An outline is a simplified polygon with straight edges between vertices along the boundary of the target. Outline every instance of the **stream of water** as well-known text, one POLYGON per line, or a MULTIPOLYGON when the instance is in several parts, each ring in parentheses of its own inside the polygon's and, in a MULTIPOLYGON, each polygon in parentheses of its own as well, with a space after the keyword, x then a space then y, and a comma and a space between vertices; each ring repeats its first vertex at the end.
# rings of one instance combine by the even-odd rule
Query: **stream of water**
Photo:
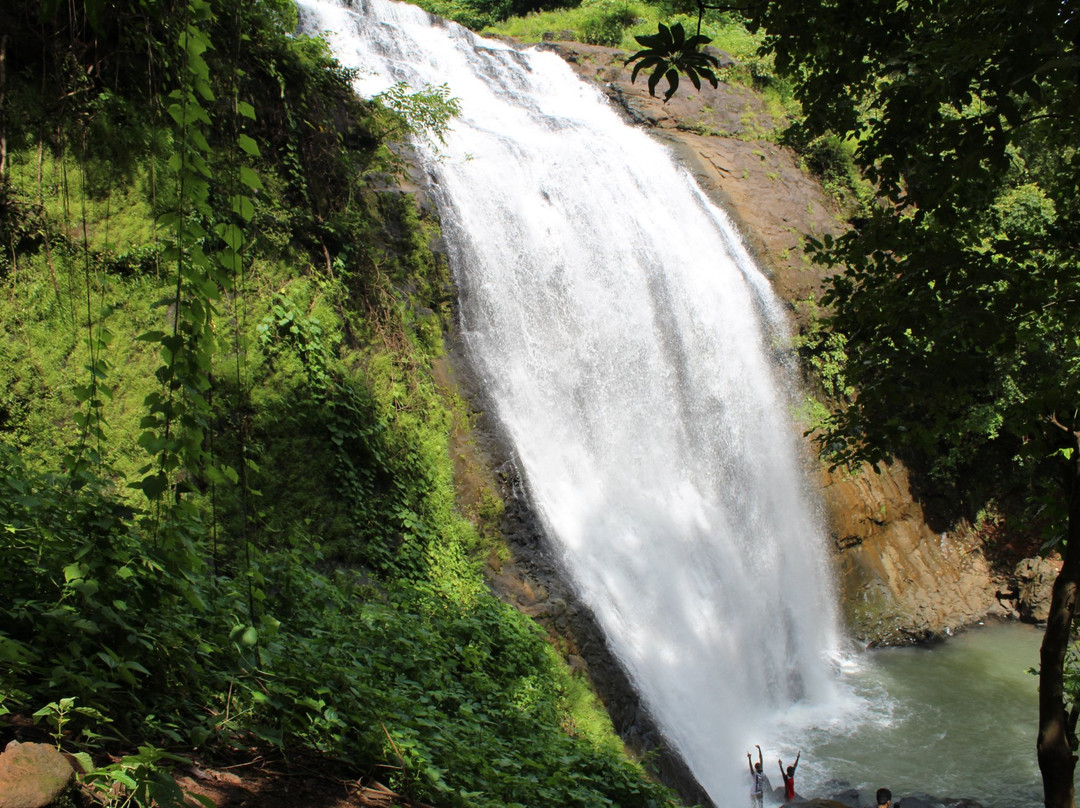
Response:
POLYGON ((805 750, 801 781, 814 789, 838 778, 856 785, 887 780, 896 788, 977 796, 977 784, 948 777, 970 759, 950 744, 928 759, 909 757, 958 722, 906 720, 906 710, 920 700, 889 681, 905 663, 847 654, 837 625, 824 540, 788 415, 792 399, 782 361, 786 319, 765 278, 751 260, 725 214, 713 206, 662 146, 621 121, 596 87, 580 81, 557 55, 487 41, 411 6, 380 0, 359 0, 350 8, 330 0, 301 0, 302 25, 325 37, 344 66, 359 69, 358 91, 370 97, 401 81, 416 89, 446 83, 463 108, 443 145, 416 141, 436 199, 459 296, 460 330, 494 412, 511 443, 532 500, 580 596, 592 611, 662 730, 718 805, 746 804, 746 751, 759 742, 768 750, 767 771, 775 778, 776 749, 792 760, 797 747, 805 750), (924 725, 927 734, 895 744, 897 732, 924 725))

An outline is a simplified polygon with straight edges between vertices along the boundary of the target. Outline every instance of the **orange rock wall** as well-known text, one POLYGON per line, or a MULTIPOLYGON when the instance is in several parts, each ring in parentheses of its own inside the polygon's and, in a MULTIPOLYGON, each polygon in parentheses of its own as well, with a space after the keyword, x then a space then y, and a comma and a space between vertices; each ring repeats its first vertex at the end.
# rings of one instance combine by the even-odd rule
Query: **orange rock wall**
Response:
POLYGON ((999 608, 989 566, 979 546, 964 534, 935 533, 925 522, 922 507, 911 495, 907 470, 898 462, 877 472, 865 465, 857 474, 819 472, 820 491, 826 507, 829 535, 834 546, 837 576, 843 609, 854 634, 876 644, 906 643, 943 635, 975 622, 999 608))

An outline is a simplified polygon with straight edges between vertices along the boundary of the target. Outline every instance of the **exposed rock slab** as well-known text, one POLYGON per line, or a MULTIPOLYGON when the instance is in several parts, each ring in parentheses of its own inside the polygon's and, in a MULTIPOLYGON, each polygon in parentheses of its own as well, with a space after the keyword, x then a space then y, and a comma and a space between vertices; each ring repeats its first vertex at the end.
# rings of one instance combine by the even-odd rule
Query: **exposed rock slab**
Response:
POLYGON ((995 595, 990 567, 978 543, 966 534, 935 533, 926 523, 921 505, 911 495, 907 470, 897 462, 877 473, 866 465, 855 474, 820 472, 820 488, 828 510, 829 530, 835 549, 841 598, 852 632, 874 644, 904 644, 941 636, 976 622, 989 613, 1005 615, 995 595))

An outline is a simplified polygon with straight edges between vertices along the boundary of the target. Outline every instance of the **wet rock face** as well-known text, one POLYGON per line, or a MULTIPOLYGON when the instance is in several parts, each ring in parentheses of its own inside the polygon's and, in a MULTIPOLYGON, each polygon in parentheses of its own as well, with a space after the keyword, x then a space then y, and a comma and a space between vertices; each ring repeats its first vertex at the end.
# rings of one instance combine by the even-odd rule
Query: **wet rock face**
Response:
POLYGON ((835 548, 838 584, 850 631, 874 645, 906 644, 946 635, 991 614, 1005 616, 1008 610, 998 602, 989 565, 977 543, 967 536, 934 532, 926 523, 921 505, 912 498, 906 469, 897 462, 877 473, 865 466, 856 474, 820 472, 820 486, 827 513, 828 529, 835 548))

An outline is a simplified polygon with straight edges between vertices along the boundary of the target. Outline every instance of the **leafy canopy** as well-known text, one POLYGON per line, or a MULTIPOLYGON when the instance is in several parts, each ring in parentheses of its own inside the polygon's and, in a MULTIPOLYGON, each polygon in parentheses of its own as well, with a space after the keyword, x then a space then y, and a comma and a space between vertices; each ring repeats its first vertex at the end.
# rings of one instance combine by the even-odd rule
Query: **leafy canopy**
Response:
POLYGON ((862 5, 857 26, 846 3, 800 4, 779 0, 754 4, 748 12, 751 25, 766 32, 765 47, 774 56, 777 70, 792 78, 806 117, 799 125, 811 138, 834 134, 855 141, 855 162, 878 190, 878 204, 841 238, 815 243, 818 261, 841 269, 824 301, 832 306, 831 328, 847 338, 850 380, 861 392, 836 415, 829 438, 840 459, 876 459, 898 452, 914 458, 940 482, 951 481, 990 460, 1002 471, 1016 455, 1032 468, 1057 449, 1066 432, 1053 419, 1075 431, 1080 403, 1076 250, 1078 223, 1076 200, 1080 170, 1076 40, 1080 37, 1080 16, 1074 3, 989 4, 978 1, 862 5))
POLYGON ((1080 155, 1075 147, 1080 135, 1080 5, 1075 0, 993 3, 976 0, 851 3, 829 0, 810 6, 788 0, 765 0, 747 10, 752 25, 767 32, 765 46, 775 57, 776 69, 794 80, 810 136, 833 134, 856 141, 855 161, 880 194, 868 217, 837 239, 815 243, 818 261, 840 269, 823 301, 832 306, 831 327, 844 338, 848 355, 847 378, 859 393, 840 403, 822 437, 838 461, 879 460, 895 453, 913 460, 936 485, 955 484, 973 509, 994 492, 1008 487, 1051 506, 1041 514, 1065 554, 1042 647, 1038 752, 1047 806, 1074 805, 1075 720, 1062 691, 1063 670, 1080 584, 1080 227, 1080 155))

